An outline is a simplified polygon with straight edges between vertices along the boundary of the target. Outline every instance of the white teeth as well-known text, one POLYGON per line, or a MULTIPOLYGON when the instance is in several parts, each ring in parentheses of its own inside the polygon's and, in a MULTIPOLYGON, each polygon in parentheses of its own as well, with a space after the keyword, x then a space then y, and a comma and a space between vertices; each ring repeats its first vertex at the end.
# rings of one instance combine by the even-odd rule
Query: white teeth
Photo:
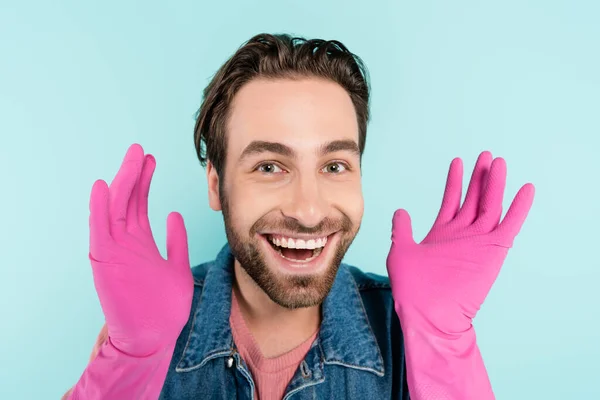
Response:
POLYGON ((284 238, 286 237, 280 238, 281 237, 276 238, 272 237, 269 239, 276 245, 280 247, 290 248, 295 249, 316 249, 324 247, 327 241, 326 237, 324 238, 310 239, 306 241, 302 239, 284 238))
POLYGON ((292 261, 296 264, 304 264, 308 263, 313 260, 320 255, 323 249, 319 248, 314 251, 314 252, 312 256, 304 260, 302 260, 292 259, 287 257, 282 254, 281 250, 277 251, 279 255, 283 258, 287 260, 292 261))

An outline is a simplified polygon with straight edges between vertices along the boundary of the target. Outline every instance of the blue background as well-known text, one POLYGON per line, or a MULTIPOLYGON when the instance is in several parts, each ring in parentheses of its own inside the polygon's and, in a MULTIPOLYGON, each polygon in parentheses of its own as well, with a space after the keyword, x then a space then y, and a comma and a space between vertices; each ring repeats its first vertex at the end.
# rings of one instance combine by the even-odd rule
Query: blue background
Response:
POLYGON ((455 155, 464 158, 466 182, 478 153, 486 148, 507 160, 509 172, 505 202, 506 208, 521 185, 531 180, 538 188, 533 209, 476 321, 479 342, 498 399, 600 399, 597 377, 600 355, 598 318, 600 267, 598 244, 600 167, 597 159, 600 129, 600 3, 595 1, 315 1, 136 2, 108 1, 2 1, 0 8, 0 257, 0 398, 25 399, 58 398, 80 377, 103 319, 87 258, 89 192, 94 179, 113 177, 128 146, 137 141, 157 157, 158 165, 151 193, 150 215, 157 241, 164 250, 166 215, 178 209, 187 221, 193 265, 213 258, 225 239, 221 216, 208 208, 205 175, 194 154, 192 130, 202 91, 212 74, 246 40, 258 32, 286 32, 303 36, 340 40, 366 61, 373 84, 372 116, 364 159, 365 215, 362 228, 345 261, 384 274, 393 211, 402 206, 410 211, 418 241, 426 234, 438 210, 448 165, 455 155))

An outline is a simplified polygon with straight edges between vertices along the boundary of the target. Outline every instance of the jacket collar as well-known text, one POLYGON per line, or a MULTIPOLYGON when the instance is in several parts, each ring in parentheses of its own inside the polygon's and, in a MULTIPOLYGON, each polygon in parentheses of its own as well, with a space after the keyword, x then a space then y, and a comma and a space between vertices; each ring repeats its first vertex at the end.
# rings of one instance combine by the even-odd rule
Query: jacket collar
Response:
MULTIPOLYGON (((322 354, 322 359, 325 364, 334 364, 371 371, 378 375, 384 375, 383 362, 377 342, 371 328, 355 281, 347 266, 343 263, 339 269, 333 285, 322 306, 322 324, 317 338, 322 354)), ((229 321, 230 316, 234 258, 227 243, 208 268, 204 281, 200 300, 192 315, 193 319, 187 342, 181 359, 177 365, 177 371, 181 372, 202 367, 211 359, 229 356, 235 349, 229 321)))

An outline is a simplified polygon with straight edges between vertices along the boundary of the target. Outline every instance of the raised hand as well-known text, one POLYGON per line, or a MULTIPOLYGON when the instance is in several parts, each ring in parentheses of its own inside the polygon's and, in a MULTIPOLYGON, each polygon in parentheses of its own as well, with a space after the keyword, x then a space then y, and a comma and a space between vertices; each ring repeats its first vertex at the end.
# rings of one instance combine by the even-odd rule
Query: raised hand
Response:
POLYGON ((162 350, 175 342, 189 316, 193 292, 193 280, 190 268, 186 230, 181 214, 174 212, 169 215, 167 221, 167 258, 162 258, 153 237, 148 218, 148 197, 151 181, 156 164, 152 154, 145 155, 141 145, 134 144, 128 149, 120 169, 109 188, 105 181, 99 180, 93 184, 90 202, 90 248, 89 253, 95 285, 108 327, 109 340, 118 350, 135 357, 144 357, 162 350))
POLYGON ((409 214, 403 209, 397 210, 393 217, 392 242, 387 264, 396 311, 401 321, 407 350, 408 380, 411 397, 416 400, 429 399, 494 399, 476 342, 472 322, 494 283, 505 259, 530 210, 534 196, 534 185, 528 184, 521 187, 501 222, 502 204, 506 182, 506 164, 503 158, 492 159, 491 152, 482 152, 477 160, 464 202, 461 207, 463 166, 459 158, 453 160, 450 167, 441 208, 431 230, 420 243, 414 242, 409 214))
POLYGON ((459 157, 453 160, 450 167, 441 208, 431 230, 419 244, 414 242, 409 214, 403 208, 396 211, 393 220, 392 243, 387 262, 388 271, 394 288, 394 299, 403 317, 420 319, 444 333, 460 333, 470 328, 472 321, 498 275, 509 249, 525 220, 534 199, 534 185, 526 184, 517 193, 504 219, 500 222, 506 178, 506 164, 503 158, 492 159, 491 153, 485 151, 478 157, 464 202, 461 208, 463 166, 459 157))

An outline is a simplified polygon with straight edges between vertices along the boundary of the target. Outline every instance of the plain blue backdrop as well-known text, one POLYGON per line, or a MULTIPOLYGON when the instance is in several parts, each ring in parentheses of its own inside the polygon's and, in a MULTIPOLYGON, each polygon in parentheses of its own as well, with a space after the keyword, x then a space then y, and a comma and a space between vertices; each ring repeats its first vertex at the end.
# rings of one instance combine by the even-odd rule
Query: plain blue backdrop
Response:
POLYGON ((156 156, 158 165, 151 193, 150 218, 160 246, 163 250, 167 212, 179 210, 187 221, 193 265, 213 258, 225 239, 221 216, 208 208, 205 175, 195 156, 192 132, 202 90, 218 67, 247 39, 259 32, 285 32, 307 37, 340 40, 364 60, 371 74, 373 102, 364 163, 365 214, 362 228, 345 261, 384 275, 393 210, 402 206, 411 213, 417 240, 426 234, 439 208, 448 165, 455 155, 464 158, 466 182, 478 153, 486 148, 506 159, 509 171, 505 207, 522 184, 533 181, 537 189, 534 207, 476 321, 479 342, 498 399, 600 399, 598 360, 600 356, 598 315, 600 268, 598 244, 600 97, 600 3, 596 1, 316 1, 132 1, 98 1, 2 1, 0 8, 0 314, 0 399, 58 399, 80 376, 103 320, 87 258, 89 190, 95 178, 112 179, 129 144, 138 142, 156 156))

